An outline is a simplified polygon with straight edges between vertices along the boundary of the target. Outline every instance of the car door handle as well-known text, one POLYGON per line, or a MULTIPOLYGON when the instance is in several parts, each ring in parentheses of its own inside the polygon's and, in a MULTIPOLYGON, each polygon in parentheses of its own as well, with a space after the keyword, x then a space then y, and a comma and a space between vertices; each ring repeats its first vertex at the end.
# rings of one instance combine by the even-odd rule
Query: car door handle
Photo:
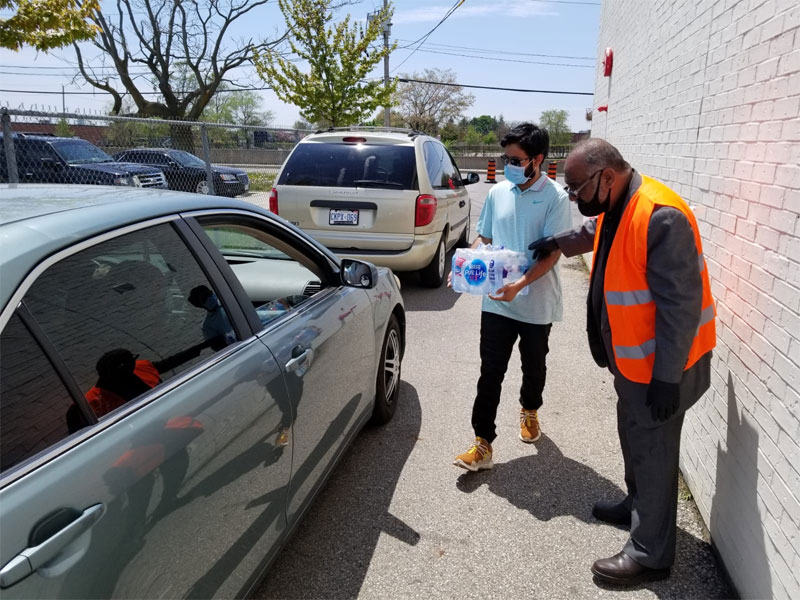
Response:
POLYGON ((459 201, 459 207, 464 207, 466 205, 466 201, 462 199, 462 200, 459 201))
POLYGON ((310 365, 313 357, 313 350, 310 348, 304 350, 299 346, 295 348, 292 354, 294 355, 299 350, 303 351, 286 363, 285 368, 287 372, 297 372, 298 375, 303 375, 310 365))
POLYGON ((0 588, 6 588, 18 582, 53 560, 62 550, 77 539, 94 525, 104 513, 104 504, 96 504, 86 509, 80 516, 39 545, 27 548, 6 564, 0 571, 0 588))

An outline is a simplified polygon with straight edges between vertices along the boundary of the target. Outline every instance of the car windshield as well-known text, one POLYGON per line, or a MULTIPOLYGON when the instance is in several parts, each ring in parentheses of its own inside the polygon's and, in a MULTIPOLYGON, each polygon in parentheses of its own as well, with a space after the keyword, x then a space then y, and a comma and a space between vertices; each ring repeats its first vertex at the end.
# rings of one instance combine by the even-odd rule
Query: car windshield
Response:
POLYGON ((413 146, 315 142, 301 143, 290 156, 278 182, 279 185, 315 186, 348 188, 363 187, 377 187, 389 189, 415 189, 416 181, 415 154, 413 146))
POLYGON ((113 162, 114 158, 95 146, 83 140, 56 141, 52 145, 55 150, 64 161, 69 164, 81 164, 94 163, 113 162))
POLYGON ((223 255, 227 257, 232 256, 292 260, 289 256, 267 244, 237 229, 220 226, 207 226, 205 231, 223 255))
POLYGON ((205 164, 203 160, 194 155, 184 151, 175 150, 170 152, 170 157, 184 167, 197 167, 204 168, 205 164))

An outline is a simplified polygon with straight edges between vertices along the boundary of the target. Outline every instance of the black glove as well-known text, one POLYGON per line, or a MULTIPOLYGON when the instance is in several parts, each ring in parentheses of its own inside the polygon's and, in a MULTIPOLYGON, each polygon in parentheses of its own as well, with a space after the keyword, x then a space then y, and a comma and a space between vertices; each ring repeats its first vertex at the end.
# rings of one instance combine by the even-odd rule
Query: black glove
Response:
POLYGON ((557 242, 553 236, 547 236, 549 237, 541 238, 531 243, 528 247, 528 249, 533 251, 532 259, 537 261, 545 258, 551 254, 554 251, 559 249, 557 242))
POLYGON ((660 421, 664 421, 670 418, 677 410, 679 406, 679 384, 675 383, 668 383, 656 379, 652 379, 647 390, 646 405, 650 407, 653 420, 660 421))

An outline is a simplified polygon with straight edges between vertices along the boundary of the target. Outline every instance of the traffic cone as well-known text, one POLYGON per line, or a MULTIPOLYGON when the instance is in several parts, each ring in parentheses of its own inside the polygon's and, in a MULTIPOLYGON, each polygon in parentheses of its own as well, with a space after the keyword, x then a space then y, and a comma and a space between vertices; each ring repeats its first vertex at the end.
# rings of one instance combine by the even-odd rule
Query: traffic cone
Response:
POLYGON ((496 166, 495 159, 488 159, 487 174, 485 182, 490 183, 496 183, 495 174, 496 176, 496 166))
POLYGON ((550 179, 554 180, 556 179, 557 167, 557 162, 553 161, 552 160, 549 164, 548 168, 547 175, 550 179))

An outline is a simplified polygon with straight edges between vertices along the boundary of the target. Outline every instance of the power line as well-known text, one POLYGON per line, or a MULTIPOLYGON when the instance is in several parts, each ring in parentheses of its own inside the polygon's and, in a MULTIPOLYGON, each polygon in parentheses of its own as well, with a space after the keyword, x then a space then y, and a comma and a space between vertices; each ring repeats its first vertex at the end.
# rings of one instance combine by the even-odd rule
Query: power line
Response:
POLYGON ((472 85, 466 84, 450 83, 403 78, 398 78, 398 82, 411 83, 418 83, 454 87, 480 89, 529 93, 540 93, 553 94, 572 95, 593 96, 593 92, 582 92, 555 90, 526 89, 490 86, 472 85))
MULTIPOLYGON (((427 43, 422 46, 422 48, 430 47, 434 48, 453 49, 462 51, 520 56, 534 57, 555 58, 573 60, 595 60, 597 57, 574 56, 518 52, 496 49, 472 48, 461 46, 433 43, 427 43)), ((398 41, 404 42, 408 42, 411 40, 398 39, 398 41)))
POLYGON ((419 48, 437 28, 443 24, 466 0, 458 0, 438 23, 430 30, 416 41, 411 44, 412 45, 420 42, 418 46, 408 54, 404 60, 391 71, 396 72, 419 48))
POLYGON ((586 68, 594 68, 594 65, 590 65, 563 63, 556 63, 541 61, 532 61, 517 59, 510 59, 495 57, 482 56, 431 50, 419 50, 420 52, 427 53, 460 57, 465 58, 473 58, 483 60, 517 63, 532 64, 567 67, 586 68))
MULTIPOLYGON (((48 91, 26 90, 18 90, 0 89, 0 92, 7 93, 36 94, 59 95, 94 95, 108 93, 104 90, 83 92, 81 91, 48 91)), ((222 93, 242 91, 252 91, 271 90, 271 87, 249 87, 247 88, 223 89, 218 89, 215 93, 222 93)), ((142 95, 155 96, 161 96, 162 94, 158 92, 141 92, 142 95)), ((129 94, 127 92, 120 92, 121 97, 129 94)))

